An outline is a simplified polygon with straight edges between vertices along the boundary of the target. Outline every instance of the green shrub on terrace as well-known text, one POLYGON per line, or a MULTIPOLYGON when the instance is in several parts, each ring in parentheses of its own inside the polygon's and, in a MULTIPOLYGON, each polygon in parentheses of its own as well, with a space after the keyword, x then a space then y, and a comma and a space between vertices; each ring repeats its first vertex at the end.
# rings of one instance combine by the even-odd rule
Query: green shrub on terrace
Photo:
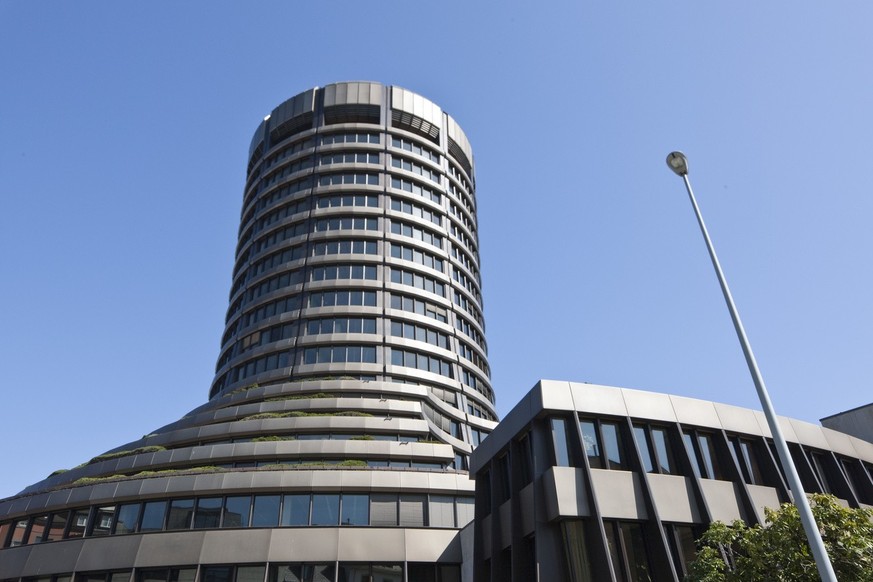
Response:
POLYGON ((356 411, 341 411, 337 412, 333 411, 327 412, 292 411, 286 412, 273 412, 259 413, 245 417, 239 420, 253 420, 298 417, 318 417, 335 416, 358 417, 373 417, 371 413, 356 411))
POLYGON ((269 436, 262 436, 251 439, 251 442, 263 442, 286 441, 290 441, 297 440, 292 436, 282 436, 273 435, 269 436))
POLYGON ((333 394, 322 392, 310 394, 302 394, 273 397, 266 399, 265 402, 270 402, 290 400, 322 399, 327 398, 333 398, 337 397, 333 394))
POLYGON ((84 465, 86 465, 108 460, 119 458, 132 455, 150 453, 167 450, 162 446, 155 445, 153 446, 148 446, 136 448, 137 449, 118 451, 99 455, 93 458, 84 465))
POLYGON ((371 441, 376 439, 371 435, 359 435, 357 436, 352 437, 348 440, 367 441, 371 441))
POLYGON ((72 483, 73 486, 86 485, 103 482, 114 480, 123 479, 127 476, 124 475, 108 475, 110 476, 94 477, 83 477, 76 480, 72 483))
POLYGON ((65 473, 69 471, 69 469, 59 469, 54 471, 48 476, 51 477, 56 476, 65 473))

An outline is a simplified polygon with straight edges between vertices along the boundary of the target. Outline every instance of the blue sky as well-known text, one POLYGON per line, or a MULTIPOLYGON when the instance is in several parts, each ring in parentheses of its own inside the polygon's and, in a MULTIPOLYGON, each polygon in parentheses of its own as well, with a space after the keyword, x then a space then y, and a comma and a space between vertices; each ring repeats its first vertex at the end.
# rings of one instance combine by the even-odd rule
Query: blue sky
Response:
POLYGON ((0 356, 4 444, 0 449, 0 497, 160 427, 206 401, 223 327, 249 139, 260 120, 282 100, 312 86, 359 78, 404 86, 437 102, 461 123, 475 148, 487 331, 499 412, 504 415, 539 378, 563 379, 655 390, 757 408, 756 396, 682 184, 663 163, 670 150, 683 149, 690 159, 693 184, 778 413, 810 421, 872 401, 873 337, 870 170, 873 153, 872 4, 865 2, 685 2, 281 2, 0 2, 0 356))

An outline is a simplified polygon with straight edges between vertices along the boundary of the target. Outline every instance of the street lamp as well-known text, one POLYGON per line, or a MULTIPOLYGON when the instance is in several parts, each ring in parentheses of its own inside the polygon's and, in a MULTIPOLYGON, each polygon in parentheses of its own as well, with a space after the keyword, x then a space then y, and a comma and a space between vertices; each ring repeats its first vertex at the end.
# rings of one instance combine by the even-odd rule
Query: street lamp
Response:
POLYGON ((739 340, 777 449, 778 455, 787 477, 791 495, 799 511, 801 521, 811 548, 821 580, 825 582, 838 582, 803 488, 794 463, 778 422, 761 374, 751 348, 704 222, 693 193, 688 176, 688 164, 686 156, 681 152, 675 151, 668 155, 666 161, 671 170, 683 179, 716 273, 739 340))

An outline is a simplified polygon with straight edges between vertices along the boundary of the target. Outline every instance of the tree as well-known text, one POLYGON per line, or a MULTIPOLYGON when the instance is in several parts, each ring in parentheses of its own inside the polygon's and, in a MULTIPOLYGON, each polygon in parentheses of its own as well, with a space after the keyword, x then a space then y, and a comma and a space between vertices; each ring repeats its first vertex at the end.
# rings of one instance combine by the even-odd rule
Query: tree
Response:
MULTIPOLYGON (((722 522, 714 522, 698 542, 700 549, 696 559, 690 566, 691 572, 687 578, 690 582, 819 582, 820 578, 805 535, 796 506, 787 502, 777 510, 765 509, 766 524, 750 527, 741 521, 736 521, 729 525, 722 522)), ((832 495, 816 494, 811 496, 812 511, 819 528, 839 582, 873 582, 873 510, 844 508, 832 495)))

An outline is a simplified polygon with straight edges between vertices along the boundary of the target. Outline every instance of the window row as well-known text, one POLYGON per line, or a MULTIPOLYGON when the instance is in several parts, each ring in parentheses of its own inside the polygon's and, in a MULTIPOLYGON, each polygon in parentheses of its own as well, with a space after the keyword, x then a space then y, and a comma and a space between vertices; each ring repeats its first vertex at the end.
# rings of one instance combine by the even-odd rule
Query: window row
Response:
POLYGON ((310 137, 296 142, 295 142, 283 148, 277 152, 268 156, 264 165, 265 169, 274 165, 278 162, 290 156, 310 148, 314 147, 314 140, 310 137))
POLYGON ((412 271, 391 267, 390 270, 389 280, 393 283, 401 284, 410 286, 444 297, 445 293, 445 284, 429 277, 424 276, 412 271))
POLYGON ((450 175, 458 181, 467 191, 471 191, 471 188, 463 172, 456 166, 450 162, 449 165, 449 171, 450 175))
POLYGON ((325 154, 320 157, 320 165, 327 165, 349 163, 358 163, 379 164, 379 154, 370 152, 341 152, 339 153, 325 154))
POLYGON ((454 303, 464 311, 467 313, 481 326, 483 325, 483 319, 478 307, 474 302, 461 293, 455 291, 453 294, 454 303))
POLYGON ((347 345, 333 346, 309 347, 304 350, 304 364, 339 363, 376 363, 376 346, 347 345))
MULTIPOLYGON (((244 216, 240 223, 242 225, 248 224, 255 214, 255 213, 272 206, 284 199, 311 188, 313 184, 312 178, 307 176, 294 181, 274 190, 269 194, 262 197, 246 211, 244 216)), ((247 199, 244 203, 244 208, 251 203, 247 199)))
MULTIPOLYGON (((286 218, 297 214, 306 212, 310 210, 310 202, 308 198, 286 203, 279 207, 273 209, 259 217, 254 223, 245 235, 240 238, 238 248, 242 248, 249 240, 267 227, 286 218)), ((242 222, 243 226, 248 222, 242 222)))
POLYGON ((451 256, 455 259, 470 272, 476 277, 477 282, 481 283, 478 267, 476 262, 468 253, 468 252, 452 242, 450 245, 451 256))
POLYGON ((475 207, 469 194, 450 180, 448 189, 449 193, 463 205, 471 215, 475 215, 475 207))
POLYGON ((439 192, 411 180, 392 176, 391 179, 391 187, 395 189, 400 190, 418 195, 437 204, 442 204, 442 198, 439 192))
POLYGON ((306 157, 292 163, 285 165, 263 178, 258 185, 261 191, 265 190, 274 184, 293 174, 313 167, 313 159, 310 157, 306 157))
MULTIPOLYGON (((260 238, 251 246, 251 254, 253 255, 277 244, 289 239, 307 234, 309 230, 309 226, 306 221, 302 221, 274 231, 266 236, 260 238)), ((236 262, 240 263, 246 258, 243 257, 236 262)))
POLYGON ((468 249, 475 251, 477 248, 475 241, 471 239, 468 235, 453 222, 452 222, 450 226, 450 232, 462 245, 468 249))
POLYGON ((342 306, 370 306, 375 307, 377 304, 376 291, 350 290, 339 290, 333 291, 313 292, 309 294, 307 305, 311 308, 342 306))
POLYGON ((138 568, 134 571, 129 570, 93 571, 85 573, 53 575, 36 578, 25 578, 25 582, 193 582, 197 579, 201 582, 264 582, 266 576, 267 582, 355 582, 359 581, 398 582, 461 582, 461 565, 455 564, 420 562, 395 563, 385 562, 331 562, 327 563, 282 563, 238 565, 205 565, 197 566, 146 568, 138 568))
POLYGON ((450 213, 469 231, 475 235, 477 230, 475 222, 468 214, 460 209, 461 208, 452 201, 449 205, 450 213))
POLYGON ((297 337, 297 322, 288 323, 275 325, 263 330, 259 330, 247 335, 237 342, 233 349, 225 353, 217 365, 217 369, 223 368, 232 358, 267 344, 297 337))
POLYGON ((440 375, 450 378, 454 378, 453 372, 453 368, 450 362, 428 354, 394 348, 391 348, 391 362, 393 366, 402 366, 410 368, 414 368, 440 375))
POLYGON ((379 134, 373 133, 345 133, 343 134, 333 134, 323 135, 320 140, 321 145, 326 145, 348 143, 357 143, 380 144, 380 138, 379 134))
POLYGON ((311 269, 309 280, 313 282, 329 280, 377 280, 377 267, 373 265, 351 264, 353 265, 332 265, 315 267, 311 269))
POLYGON ((348 317, 335 317, 333 318, 327 318, 311 320, 306 325, 307 334, 311 335, 341 333, 363 333, 376 334, 376 318, 348 317))
POLYGON ((227 344, 239 330, 254 324, 266 318, 300 309, 301 303, 300 295, 296 294, 291 296, 278 299, 261 305, 245 314, 231 326, 226 331, 222 341, 223 346, 227 344))
POLYGON ((490 374, 488 363, 479 353, 470 346, 459 340, 458 354, 462 357, 470 361, 482 370, 487 374, 490 374))
POLYGON ((448 335, 441 332, 419 325, 407 322, 392 320, 390 324, 391 335, 397 337, 425 342, 432 345, 445 349, 449 349, 448 335))
POLYGON ((408 159, 396 156, 392 156, 391 163, 392 167, 404 170, 421 176, 440 185, 440 173, 420 164, 414 162, 408 159))
POLYGON ((304 279, 304 270, 303 268, 292 271, 287 271, 268 278, 249 288, 240 307, 266 294, 277 290, 295 285, 301 284, 304 279))
POLYGON ((278 369, 286 368, 291 366, 293 362, 293 351, 281 351, 283 352, 273 353, 251 360, 233 368, 228 375, 231 382, 240 381, 257 374, 278 369))
POLYGON ((248 267, 244 276, 237 279, 231 291, 231 296, 235 295, 248 281, 264 273, 284 264, 304 258, 306 254, 306 247, 302 244, 276 252, 256 261, 248 267))
POLYGON ((443 323, 447 323, 447 310, 444 308, 417 298, 392 292, 390 295, 390 308, 410 312, 429 317, 443 323))
POLYGON ((485 396, 488 400, 493 402, 493 394, 487 382, 481 378, 478 374, 467 369, 462 366, 462 378, 461 376, 462 383, 466 385, 485 396))
POLYGON ((452 268, 452 277, 454 281, 464 288, 481 302, 481 296, 476 282, 470 277, 468 275, 457 268, 452 268))
POLYGON ((317 208, 346 207, 378 207, 378 196, 366 194, 352 194, 340 195, 335 195, 323 196, 317 199, 317 208))
POLYGON ((315 221, 313 232, 321 232, 341 230, 367 230, 374 231, 378 230, 378 218, 374 217, 348 216, 338 217, 322 218, 315 221))
POLYGON ((379 178, 378 174, 362 173, 338 173, 334 174, 323 175, 319 177, 319 185, 324 186, 356 184, 359 185, 379 185, 379 178))
POLYGON ((380 493, 305 493, 211 496, 101 505, 34 515, 0 524, 0 547, 12 547, 68 539, 175 530, 203 529, 317 526, 434 527, 454 528, 467 526, 473 515, 473 498, 443 495, 380 493))
POLYGON ((390 257, 415 262, 432 269, 443 272, 444 263, 443 259, 413 247, 398 244, 392 242, 390 245, 390 257))
POLYGON ((341 254, 365 254, 374 255, 378 254, 378 245, 376 241, 368 240, 345 240, 343 241, 334 241, 314 243, 311 247, 311 256, 323 256, 341 254))
POLYGON ((390 231, 393 234, 409 237, 431 245, 439 249, 443 249, 443 237, 428 230, 403 222, 395 220, 391 220, 390 231))
POLYGON ((418 217, 440 226, 442 225, 442 216, 438 213, 427 208, 425 208, 398 198, 390 197, 390 206, 391 210, 408 214, 418 217))
POLYGON ((476 327, 460 315, 456 315, 455 324, 456 329, 460 331, 472 339, 481 349, 487 353, 486 344, 482 335, 476 327))
POLYGON ((425 158, 434 163, 439 164, 440 162, 440 156, 430 148, 422 146, 408 139, 405 139, 392 136, 392 147, 404 150, 425 158))

